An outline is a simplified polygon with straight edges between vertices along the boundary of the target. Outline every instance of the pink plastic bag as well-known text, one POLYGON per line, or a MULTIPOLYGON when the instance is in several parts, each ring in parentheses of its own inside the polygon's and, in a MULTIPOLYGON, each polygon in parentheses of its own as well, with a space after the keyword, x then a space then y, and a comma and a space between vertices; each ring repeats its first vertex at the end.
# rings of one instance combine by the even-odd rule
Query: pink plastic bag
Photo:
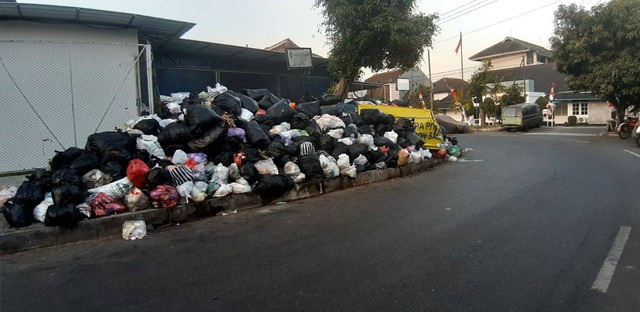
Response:
POLYGON ((91 200, 91 207, 93 211, 96 216, 104 216, 113 213, 117 213, 126 211, 126 206, 120 200, 116 199, 111 196, 104 193, 99 193, 95 198, 91 200))

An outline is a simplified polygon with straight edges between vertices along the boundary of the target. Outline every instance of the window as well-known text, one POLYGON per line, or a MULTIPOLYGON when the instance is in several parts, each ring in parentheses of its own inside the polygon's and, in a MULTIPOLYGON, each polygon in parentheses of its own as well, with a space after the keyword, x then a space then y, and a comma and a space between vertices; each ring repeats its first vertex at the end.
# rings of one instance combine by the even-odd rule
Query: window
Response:
POLYGON ((527 64, 533 64, 534 57, 533 53, 534 53, 533 51, 529 51, 526 56, 527 56, 526 63, 527 64))
POLYGON ((572 115, 576 116, 581 115, 588 115, 588 103, 573 103, 572 114, 572 115))

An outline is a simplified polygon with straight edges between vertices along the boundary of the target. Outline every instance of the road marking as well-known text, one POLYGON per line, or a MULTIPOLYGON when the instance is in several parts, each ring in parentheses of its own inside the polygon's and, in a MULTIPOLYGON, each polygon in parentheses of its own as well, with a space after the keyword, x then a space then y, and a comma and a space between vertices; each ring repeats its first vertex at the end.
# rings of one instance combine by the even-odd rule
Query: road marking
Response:
POLYGON ((472 162, 481 162, 485 160, 481 159, 478 159, 474 160, 470 159, 459 159, 456 161, 465 163, 472 162))
POLYGON ((610 250, 591 288, 591 289, 606 293, 611 281, 617 265, 622 253, 630 233, 631 227, 625 226, 621 226, 610 250))
POLYGON ((567 139, 563 139, 563 140, 575 142, 580 143, 585 143, 587 144, 591 142, 581 140, 567 139))
POLYGON ((523 135, 531 135, 550 136, 568 136, 587 137, 594 137, 598 135, 594 134, 574 133, 562 133, 551 132, 547 133, 523 133, 523 135))
POLYGON ((640 157, 640 154, 638 154, 628 150, 622 150, 638 157, 640 157))

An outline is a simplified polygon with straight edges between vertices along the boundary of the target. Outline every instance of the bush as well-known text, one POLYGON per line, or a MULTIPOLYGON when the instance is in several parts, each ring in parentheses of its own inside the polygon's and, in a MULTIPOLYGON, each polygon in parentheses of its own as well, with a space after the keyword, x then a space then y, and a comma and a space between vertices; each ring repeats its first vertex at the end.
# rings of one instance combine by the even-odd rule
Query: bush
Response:
POLYGON ((577 124, 577 117, 575 116, 568 116, 568 125, 571 126, 576 126, 577 124))

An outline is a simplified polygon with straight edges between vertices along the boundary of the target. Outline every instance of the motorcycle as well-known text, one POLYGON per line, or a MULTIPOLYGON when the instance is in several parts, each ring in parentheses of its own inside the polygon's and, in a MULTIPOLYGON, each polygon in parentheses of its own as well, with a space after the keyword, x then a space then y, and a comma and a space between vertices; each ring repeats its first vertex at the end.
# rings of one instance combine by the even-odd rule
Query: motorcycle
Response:
POLYGON ((618 134, 621 140, 622 139, 626 139, 633 135, 635 138, 636 136, 634 132, 636 129, 637 131, 638 119, 640 118, 634 117, 627 117, 625 122, 621 123, 618 127, 618 134))
POLYGON ((636 143, 640 148, 640 121, 638 124, 637 122, 634 130, 633 132, 633 136, 635 139, 636 143))

